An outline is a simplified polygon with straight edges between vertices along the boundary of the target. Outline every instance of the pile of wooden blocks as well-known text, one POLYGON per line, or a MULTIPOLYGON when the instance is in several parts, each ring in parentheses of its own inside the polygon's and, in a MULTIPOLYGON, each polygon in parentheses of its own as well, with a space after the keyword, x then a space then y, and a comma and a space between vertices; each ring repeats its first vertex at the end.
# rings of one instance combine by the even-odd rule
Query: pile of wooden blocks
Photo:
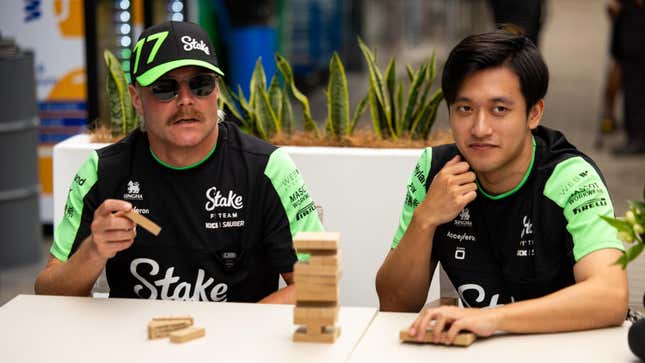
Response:
POLYGON ((203 328, 193 326, 194 322, 192 316, 186 315, 184 316, 178 316, 156 317, 151 320, 148 324, 148 336, 149 340, 169 337, 171 342, 176 343, 181 343, 205 336, 205 329, 203 328))
POLYGON ((296 292, 296 305, 294 309, 294 324, 301 325, 294 333, 293 338, 294 342, 313 342, 334 343, 340 334, 340 327, 335 326, 338 317, 339 307, 339 281, 341 276, 339 244, 340 234, 327 232, 300 232, 294 239, 294 247, 298 253, 305 253, 310 255, 309 260, 296 263, 294 270, 294 277, 296 292))

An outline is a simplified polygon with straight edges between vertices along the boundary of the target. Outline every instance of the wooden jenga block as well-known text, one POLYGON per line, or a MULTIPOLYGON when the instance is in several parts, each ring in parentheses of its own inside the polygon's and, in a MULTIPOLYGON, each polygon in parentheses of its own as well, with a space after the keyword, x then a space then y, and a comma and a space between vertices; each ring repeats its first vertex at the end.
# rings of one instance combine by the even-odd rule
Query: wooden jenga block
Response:
POLYGON ((332 302, 338 301, 339 295, 339 287, 336 285, 329 285, 307 284, 296 284, 296 301, 309 301, 332 302))
POLYGON ((339 309, 337 305, 333 307, 308 307, 296 306, 294 309, 294 324, 301 325, 306 325, 310 324, 317 325, 317 324, 326 326, 336 324, 339 309))
POLYGON ((312 275, 294 274, 294 281, 297 287, 298 284, 309 284, 332 285, 337 285, 342 275, 342 271, 338 269, 335 275, 318 276, 320 275, 312 275))
POLYGON ((329 253, 317 253, 313 252, 310 256, 309 260, 306 262, 312 265, 339 266, 340 262, 340 251, 329 253))
POLYGON ((181 343, 185 342, 205 336, 205 328, 191 326, 187 328, 175 331, 170 334, 170 341, 174 343, 181 343))
POLYGON ((294 332, 293 339, 294 342, 307 342, 328 343, 332 343, 336 341, 340 334, 340 327, 324 327, 320 333, 311 331, 304 327, 300 327, 294 332))
POLYGON ((189 326, 193 325, 194 321, 192 316, 188 315, 181 315, 177 316, 163 316, 153 317, 152 321, 155 322, 164 322, 168 323, 175 322, 185 322, 183 321, 189 322, 189 326))
POLYGON ((192 322, 188 320, 172 321, 154 321, 154 320, 148 323, 148 338, 151 339, 165 338, 172 332, 186 328, 192 325, 192 322))
POLYGON ((335 276, 339 271, 339 267, 332 265, 315 265, 304 262, 299 262, 294 265, 294 271, 295 275, 305 275, 328 276, 335 276))
POLYGON ((299 252, 302 250, 338 250, 338 242, 340 238, 340 233, 332 232, 299 232, 294 239, 294 247, 299 252))
MULTIPOLYGON (((424 336, 422 341, 420 342, 415 337, 408 334, 408 328, 400 330, 399 339, 404 342, 420 343, 432 343, 432 330, 430 329, 426 330, 425 336, 424 336)), ((452 345, 466 347, 472 344, 476 339, 476 334, 467 332, 466 333, 462 332, 463 333, 458 333, 453 341, 452 345)), ((442 334, 442 338, 447 332, 444 331, 442 334)))
POLYGON ((151 233, 156 236, 160 233, 161 227, 153 222, 151 220, 140 214, 133 209, 123 214, 137 224, 141 226, 145 229, 151 233))

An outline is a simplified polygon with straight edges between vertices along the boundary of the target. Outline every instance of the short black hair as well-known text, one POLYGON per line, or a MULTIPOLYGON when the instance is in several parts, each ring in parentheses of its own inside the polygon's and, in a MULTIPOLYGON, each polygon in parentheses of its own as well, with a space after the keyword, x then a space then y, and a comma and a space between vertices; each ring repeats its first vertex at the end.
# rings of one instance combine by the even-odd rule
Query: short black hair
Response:
POLYGON ((462 40, 451 52, 444 66, 442 77, 442 89, 449 109, 456 99, 457 93, 466 77, 478 71, 501 66, 507 67, 517 75, 520 82, 521 92, 525 100, 527 114, 534 105, 545 96, 548 87, 549 77, 548 69, 539 51, 530 39, 522 35, 514 34, 504 30, 496 30, 496 31, 469 36, 462 40))

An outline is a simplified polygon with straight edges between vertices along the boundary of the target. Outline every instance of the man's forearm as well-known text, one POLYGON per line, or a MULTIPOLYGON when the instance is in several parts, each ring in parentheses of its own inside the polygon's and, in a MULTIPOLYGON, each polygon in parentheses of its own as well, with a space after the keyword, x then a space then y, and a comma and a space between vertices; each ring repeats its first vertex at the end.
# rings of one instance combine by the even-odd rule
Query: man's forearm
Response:
POLYGON ((499 314, 500 318, 498 326, 498 330, 516 333, 532 333, 570 331, 620 325, 624 320, 627 309, 627 294, 626 283, 607 284, 606 281, 589 279, 540 298, 515 303, 489 310, 494 314, 499 314))
POLYGON ((291 284, 267 296, 258 302, 260 303, 273 304, 295 304, 296 298, 295 284, 291 284))
POLYGON ((417 223, 413 219, 398 246, 389 253, 377 274, 376 281, 376 287, 382 311, 402 311, 417 312, 423 305, 426 299, 427 293, 432 276, 430 269, 430 264, 432 241, 436 227, 417 223))
POLYGON ((39 275, 35 283, 35 294, 79 296, 88 296, 94 284, 105 266, 106 260, 101 259, 90 251, 89 246, 86 239, 81 245, 76 253, 71 256, 69 260, 63 263, 57 260, 51 261, 48 265, 39 275))

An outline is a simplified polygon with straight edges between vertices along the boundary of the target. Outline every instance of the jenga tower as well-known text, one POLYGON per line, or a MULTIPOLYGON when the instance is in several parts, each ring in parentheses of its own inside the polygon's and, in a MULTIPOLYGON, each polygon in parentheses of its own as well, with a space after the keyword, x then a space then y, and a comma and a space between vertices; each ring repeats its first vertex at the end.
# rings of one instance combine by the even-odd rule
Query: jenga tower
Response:
POLYGON ((337 320, 339 308, 339 280, 341 276, 340 263, 340 253, 338 249, 340 234, 328 232, 300 232, 295 236, 294 245, 297 252, 311 254, 307 262, 297 262, 294 269, 296 293, 296 305, 294 309, 294 324, 301 325, 294 333, 293 340, 297 342, 313 342, 334 343, 340 334, 340 327, 334 326, 337 320))

